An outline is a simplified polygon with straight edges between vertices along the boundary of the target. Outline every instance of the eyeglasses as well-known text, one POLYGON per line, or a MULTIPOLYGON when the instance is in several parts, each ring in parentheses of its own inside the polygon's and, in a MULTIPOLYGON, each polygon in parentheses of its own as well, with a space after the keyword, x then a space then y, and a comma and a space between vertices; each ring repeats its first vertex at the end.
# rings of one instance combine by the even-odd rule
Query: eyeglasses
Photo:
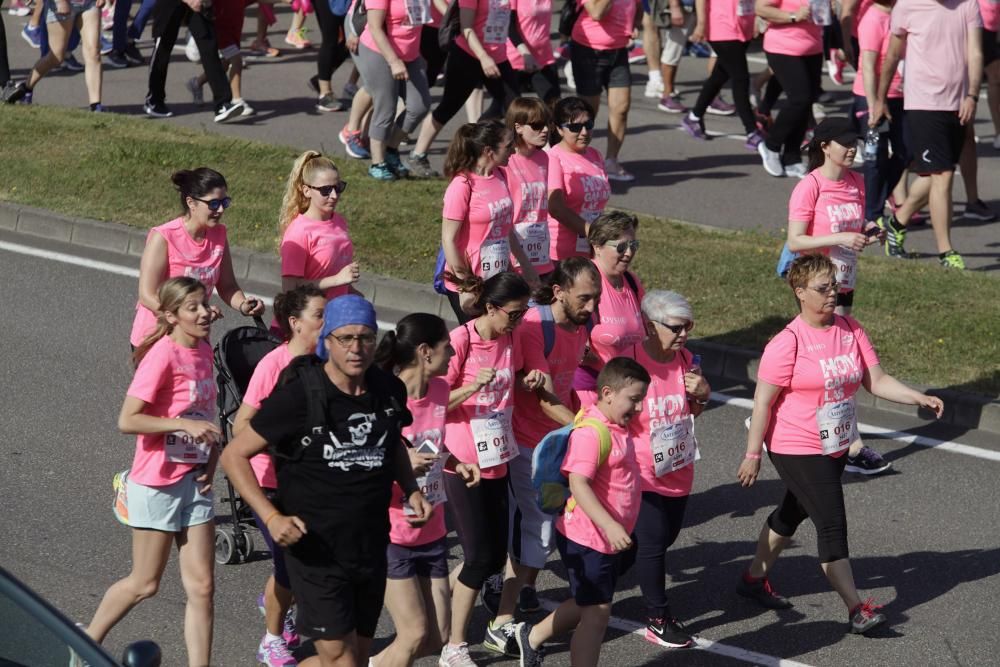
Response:
POLYGON ((217 211, 221 208, 224 210, 229 208, 232 204, 232 200, 229 196, 219 199, 218 198, 209 200, 192 197, 191 198, 195 200, 206 204, 210 210, 214 212, 217 211))
POLYGON ((303 185, 320 193, 321 196, 328 198, 333 191, 338 195, 342 194, 346 189, 347 185, 347 181, 341 181, 336 184, 316 187, 308 184, 303 185))
POLYGON ((332 338, 345 350, 352 348, 355 342, 359 343, 360 347, 365 348, 369 348, 375 345, 376 341, 376 335, 372 333, 353 335, 336 335, 332 333, 328 336, 332 338))
POLYGON ((666 324, 666 323, 654 320, 654 322, 670 330, 675 336, 680 335, 684 331, 690 332, 693 328, 694 324, 692 321, 688 321, 683 324, 674 325, 666 324))
POLYGON ((589 131, 593 130, 594 126, 594 121, 592 119, 585 122, 572 122, 563 124, 560 126, 574 133, 578 133, 585 129, 589 131))
POLYGON ((613 247, 619 255, 625 254, 626 250, 630 250, 634 254, 639 248, 639 240, 621 240, 623 241, 612 240, 604 243, 604 246, 613 247))
POLYGON ((839 283, 835 281, 827 285, 815 286, 808 286, 808 288, 813 290, 821 294, 826 294, 835 293, 839 291, 839 283))
POLYGON ((513 324, 517 322, 527 313, 527 309, 518 310, 512 311, 508 311, 503 308, 499 306, 494 306, 499 310, 504 313, 507 317, 509 322, 513 324))

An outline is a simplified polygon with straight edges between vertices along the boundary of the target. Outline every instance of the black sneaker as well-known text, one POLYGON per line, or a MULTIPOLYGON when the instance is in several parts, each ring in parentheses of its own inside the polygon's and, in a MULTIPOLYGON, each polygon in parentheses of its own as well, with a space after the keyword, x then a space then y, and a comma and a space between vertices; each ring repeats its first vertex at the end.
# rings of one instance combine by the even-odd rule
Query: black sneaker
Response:
POLYGON ((123 55, 130 65, 135 65, 140 66, 145 64, 145 58, 136 46, 134 42, 129 42, 123 52, 123 55))
POLYGON ((153 103, 148 99, 144 105, 144 112, 149 116, 155 118, 168 118, 173 116, 172 112, 163 102, 153 103))
POLYGON ((492 620, 487 626, 483 643, 483 647, 500 654, 516 657, 519 653, 515 637, 515 624, 511 621, 504 624, 498 627, 494 627, 492 620))
POLYGON ((498 573, 489 577, 484 583, 480 591, 480 599, 483 605, 487 610, 490 617, 495 617, 498 613, 500 598, 502 591, 504 579, 503 573, 498 573))
POLYGON ((16 83, 10 79, 0 92, 0 101, 7 104, 15 104, 23 98, 30 92, 24 80, 16 83))
POLYGON ((884 458, 865 444, 855 457, 848 456, 845 468, 846 472, 868 475, 877 475, 887 470, 891 467, 891 463, 884 460, 884 458))
POLYGON ((787 609, 793 606, 791 602, 776 592, 772 587, 767 577, 761 579, 756 581, 748 581, 745 573, 740 579, 737 588, 737 593, 742 596, 753 600, 765 608, 777 610, 787 609))
POLYGON ((106 56, 105 63, 107 66, 113 69, 123 69, 128 67, 129 63, 122 52, 113 51, 106 56))
POLYGON ((543 647, 533 648, 530 645, 529 638, 530 632, 533 626, 525 621, 514 625, 515 638, 520 654, 519 667, 539 667, 543 664, 544 656, 544 651, 543 647))
POLYGON ((649 618, 646 629, 645 639, 652 643, 669 648, 691 648, 695 643, 693 637, 686 632, 682 624, 675 619, 670 617, 664 618, 649 618))
POLYGON ((214 118, 214 122, 219 123, 224 122, 232 118, 240 116, 243 111, 243 104, 230 101, 217 106, 214 118))
POLYGON ((541 605, 535 588, 528 586, 524 586, 519 593, 518 606, 519 610, 524 613, 531 613, 541 610, 541 605))

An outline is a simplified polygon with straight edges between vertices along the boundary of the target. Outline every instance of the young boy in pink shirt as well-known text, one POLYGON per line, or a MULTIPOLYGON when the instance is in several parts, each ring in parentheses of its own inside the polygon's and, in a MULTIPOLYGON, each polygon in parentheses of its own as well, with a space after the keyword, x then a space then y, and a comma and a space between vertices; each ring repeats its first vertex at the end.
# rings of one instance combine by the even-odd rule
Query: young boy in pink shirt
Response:
POLYGON ((514 627, 522 667, 542 665, 542 644, 554 636, 575 630, 570 645, 570 662, 577 667, 596 667, 609 617, 616 583, 624 553, 633 548, 632 534, 638 515, 641 497, 640 476, 630 424, 641 409, 650 381, 648 372, 632 358, 616 357, 608 362, 597 377, 598 402, 586 410, 586 415, 604 422, 611 436, 611 450, 606 462, 600 463, 599 435, 593 428, 580 428, 571 434, 561 471, 568 476, 572 496, 563 514, 556 521, 557 545, 567 570, 572 597, 536 625, 523 622, 514 627))

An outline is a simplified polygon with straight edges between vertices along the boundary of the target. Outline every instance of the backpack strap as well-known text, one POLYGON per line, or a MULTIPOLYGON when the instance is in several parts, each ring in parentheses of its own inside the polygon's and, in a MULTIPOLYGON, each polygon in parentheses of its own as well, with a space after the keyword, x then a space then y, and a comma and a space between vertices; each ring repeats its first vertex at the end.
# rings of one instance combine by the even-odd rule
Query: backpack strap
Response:
POLYGON ((309 424, 311 428, 326 426, 326 396, 325 377, 321 377, 322 366, 315 364, 304 364, 298 367, 297 372, 306 394, 306 404, 309 424))
MULTIPOLYGON (((584 416, 584 411, 581 409, 574 420, 573 430, 584 427, 592 428, 598 434, 599 448, 598 468, 602 466, 607 462, 610 455, 612 447, 612 440, 610 432, 605 424, 596 418, 584 416)), ((571 496, 566 503, 566 511, 572 511, 577 505, 575 498, 571 496)))
POLYGON ((544 350, 544 356, 548 357, 553 350, 556 336, 554 315, 552 311, 551 305, 537 305, 536 307, 540 315, 540 321, 542 329, 544 350))

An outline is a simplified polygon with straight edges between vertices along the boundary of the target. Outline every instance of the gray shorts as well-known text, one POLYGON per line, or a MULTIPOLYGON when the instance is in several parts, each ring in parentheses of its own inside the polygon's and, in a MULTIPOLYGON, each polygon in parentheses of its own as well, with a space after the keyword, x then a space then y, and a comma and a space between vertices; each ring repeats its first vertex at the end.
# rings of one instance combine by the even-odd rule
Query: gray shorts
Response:
POLYGON ((196 469, 186 474, 183 478, 168 486, 156 487, 146 486, 134 481, 130 476, 127 481, 128 522, 130 527, 135 528, 152 529, 167 532, 179 532, 185 528, 205 523, 214 519, 214 504, 212 491, 205 495, 198 491, 200 485, 194 478, 201 474, 201 469, 196 469))
POLYGON ((539 570, 544 569, 548 557, 555 548, 553 528, 554 516, 543 512, 538 505, 535 491, 531 482, 532 450, 519 445, 519 455, 508 462, 508 471, 509 509, 510 521, 508 535, 508 552, 519 564, 539 570))
POLYGON ((45 23, 52 23, 65 21, 71 18, 75 19, 76 17, 85 12, 96 8, 96 0, 83 0, 79 2, 69 0, 70 12, 65 14, 60 14, 56 12, 56 3, 52 0, 45 0, 45 23))

